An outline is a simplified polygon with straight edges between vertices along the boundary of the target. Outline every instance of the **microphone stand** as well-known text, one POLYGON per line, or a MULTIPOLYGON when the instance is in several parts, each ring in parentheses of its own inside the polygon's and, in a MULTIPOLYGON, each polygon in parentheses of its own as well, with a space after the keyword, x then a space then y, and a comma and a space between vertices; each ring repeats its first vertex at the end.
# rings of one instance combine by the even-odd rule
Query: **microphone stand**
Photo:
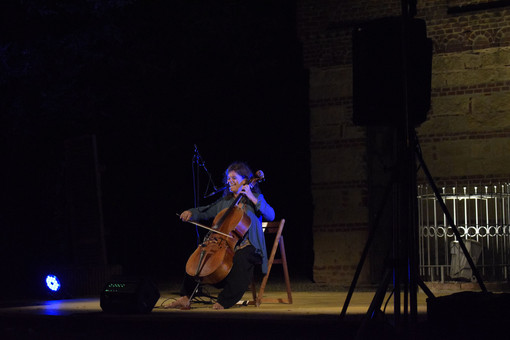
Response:
MULTIPOLYGON (((196 208, 199 206, 199 189, 200 183, 199 174, 201 157, 198 151, 197 145, 195 143, 194 148, 194 152, 192 160, 192 169, 193 185, 193 189, 194 203, 193 207, 196 208)), ((197 248, 199 244, 200 235, 199 234, 198 228, 199 227, 195 226, 196 232, 197 248)))
MULTIPOLYGON (((197 208, 200 204, 200 168, 202 167, 207 175, 209 180, 204 194, 203 198, 207 198, 224 190, 227 187, 219 188, 216 187, 212 178, 211 174, 205 166, 205 162, 199 152, 196 144, 194 144, 194 151, 192 163, 193 188, 194 192, 194 208, 197 208), (213 193, 206 195, 208 190, 211 183, 215 191, 213 193)), ((196 228, 197 238, 197 247, 200 243, 200 238, 197 226, 196 228)))
MULTIPOLYGON (((194 144, 194 150, 192 162, 193 191, 194 193, 194 208, 196 208, 201 204, 199 203, 200 197, 200 168, 202 167, 205 171, 208 176, 209 180, 205 193, 207 191, 211 183, 215 191, 214 193, 207 196, 206 197, 204 193, 204 198, 211 196, 225 188, 219 189, 215 186, 210 173, 205 166, 205 162, 199 152, 196 144, 194 144)), ((200 288, 201 282, 198 276, 200 270, 200 266, 199 264, 195 278, 197 282, 192 294, 189 298, 188 304, 182 309, 191 309, 191 302, 194 297, 202 294, 200 288)), ((200 239, 199 226, 204 227, 196 223, 192 223, 195 224, 197 248, 200 247, 204 247, 203 242, 201 245, 200 239)), ((205 253, 205 250, 202 250, 200 257, 200 263, 202 262, 203 257, 205 253)))

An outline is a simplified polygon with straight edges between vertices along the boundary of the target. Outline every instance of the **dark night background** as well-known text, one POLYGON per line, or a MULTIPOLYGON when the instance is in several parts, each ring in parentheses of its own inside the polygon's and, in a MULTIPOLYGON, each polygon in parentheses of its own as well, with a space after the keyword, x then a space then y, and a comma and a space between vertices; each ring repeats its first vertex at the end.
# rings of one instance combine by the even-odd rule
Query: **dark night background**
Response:
MULTIPOLYGON (((246 160, 254 170, 263 169, 267 179, 260 187, 279 218, 287 218, 285 239, 291 275, 303 275, 310 279, 313 264, 307 95, 307 74, 302 65, 300 45, 296 35, 294 1, 215 1, 69 0, 65 1, 3 0, 0 11, 1 156, 1 263, 10 278, 2 284, 24 288, 38 267, 48 265, 73 265, 76 261, 76 252, 71 242, 77 205, 76 198, 70 203, 70 187, 84 189, 72 182, 81 180, 69 164, 74 145, 87 136, 96 136, 108 264, 121 264, 127 274, 151 276, 160 281, 180 278, 186 260, 196 246, 195 226, 180 222, 175 214, 194 205, 192 162, 195 143, 216 185, 220 187, 224 169, 233 160, 246 160)), ((208 178, 201 167, 199 192, 205 194, 208 178)), ((200 198, 200 204, 211 203, 213 198, 200 198)))

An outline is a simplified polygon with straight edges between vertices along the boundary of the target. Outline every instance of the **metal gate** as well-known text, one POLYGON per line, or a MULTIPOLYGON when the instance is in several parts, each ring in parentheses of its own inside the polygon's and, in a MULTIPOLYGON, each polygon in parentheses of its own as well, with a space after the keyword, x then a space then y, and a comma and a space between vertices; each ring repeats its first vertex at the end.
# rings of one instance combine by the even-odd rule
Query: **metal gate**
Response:
MULTIPOLYGON (((484 280, 493 281, 508 280, 508 275, 507 271, 509 263, 510 235, 509 225, 510 221, 510 183, 496 185, 478 186, 446 187, 440 188, 442 198, 445 203, 464 242, 484 280)), ((472 280, 472 273, 470 268, 451 228, 431 188, 425 185, 418 185, 419 240, 420 276, 425 281, 466 280, 472 280)))

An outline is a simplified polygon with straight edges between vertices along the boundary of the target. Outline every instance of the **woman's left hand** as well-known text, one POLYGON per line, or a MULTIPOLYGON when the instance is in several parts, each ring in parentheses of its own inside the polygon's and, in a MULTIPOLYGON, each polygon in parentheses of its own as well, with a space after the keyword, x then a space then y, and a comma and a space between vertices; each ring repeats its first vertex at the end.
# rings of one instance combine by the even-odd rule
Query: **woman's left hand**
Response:
POLYGON ((242 194, 243 194, 251 201, 256 205, 258 203, 258 199, 253 194, 249 185, 243 185, 239 193, 242 194))

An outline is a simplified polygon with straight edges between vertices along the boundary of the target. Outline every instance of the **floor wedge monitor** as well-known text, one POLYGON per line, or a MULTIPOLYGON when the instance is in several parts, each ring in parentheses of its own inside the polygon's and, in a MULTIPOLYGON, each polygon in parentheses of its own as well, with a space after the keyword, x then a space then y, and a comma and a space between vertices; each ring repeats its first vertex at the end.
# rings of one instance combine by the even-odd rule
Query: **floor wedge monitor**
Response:
POLYGON ((119 278, 107 282, 100 296, 100 306, 103 311, 108 313, 129 314, 143 314, 150 313, 160 297, 159 291, 152 281, 146 278, 119 278))

